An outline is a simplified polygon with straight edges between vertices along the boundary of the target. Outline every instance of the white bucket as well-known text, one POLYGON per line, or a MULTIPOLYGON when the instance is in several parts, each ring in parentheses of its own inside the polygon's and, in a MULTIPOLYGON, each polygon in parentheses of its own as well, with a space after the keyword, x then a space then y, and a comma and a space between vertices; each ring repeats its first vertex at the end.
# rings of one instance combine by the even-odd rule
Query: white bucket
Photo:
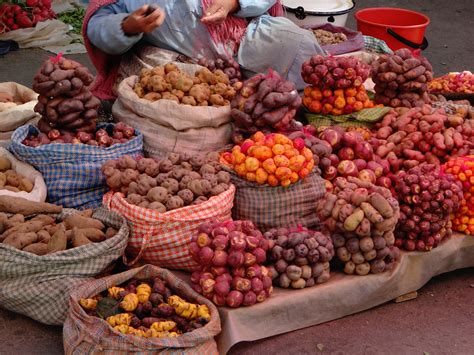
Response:
POLYGON ((287 17, 300 27, 308 26, 313 27, 327 23, 337 26, 344 27, 346 23, 348 15, 355 7, 355 0, 282 0, 282 3, 285 8, 287 17))

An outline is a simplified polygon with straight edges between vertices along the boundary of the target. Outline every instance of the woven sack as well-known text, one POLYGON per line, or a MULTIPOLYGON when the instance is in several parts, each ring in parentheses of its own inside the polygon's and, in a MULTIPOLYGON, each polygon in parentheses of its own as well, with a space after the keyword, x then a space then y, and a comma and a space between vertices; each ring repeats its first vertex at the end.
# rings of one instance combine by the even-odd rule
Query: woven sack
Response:
POLYGON ((285 227, 300 225, 310 228, 318 227, 319 221, 315 213, 317 201, 323 198, 326 190, 324 181, 317 173, 312 173, 302 180, 287 187, 272 187, 268 185, 259 185, 255 183, 244 180, 233 174, 231 174, 232 183, 236 186, 236 190, 234 206, 232 213, 234 220, 251 220, 261 231, 266 231, 272 228, 285 227))
POLYGON ((235 188, 232 184, 228 190, 198 205, 193 205, 162 213, 134 205, 128 203, 121 193, 107 193, 104 197, 103 203, 107 208, 124 216, 130 225, 131 233, 127 250, 127 255, 134 260, 130 261, 124 260, 129 265, 133 265, 139 260, 162 267, 192 271, 199 266, 193 259, 189 251, 188 245, 200 225, 209 220, 227 220, 231 218, 231 212, 235 192, 235 188))
MULTIPOLYGON (((50 144, 37 147, 30 147, 21 143, 29 133, 38 132, 36 126, 21 126, 14 132, 9 150, 20 160, 32 165, 42 173, 48 189, 48 196, 49 202, 71 208, 95 208, 101 205, 102 198, 108 189, 105 183, 105 178, 101 171, 101 166, 108 160, 117 159, 124 155, 138 156, 142 154, 143 142, 143 135, 137 131, 137 136, 125 143, 112 145, 111 147, 105 148, 83 144, 50 144)), ((110 128, 112 124, 98 126, 104 128, 110 128)))
POLYGON ((219 314, 213 303, 197 293, 186 283, 167 270, 150 265, 145 266, 107 277, 91 281, 83 284, 71 294, 68 315, 64 324, 63 333, 64 348, 66 355, 93 354, 155 354, 218 355, 217 347, 214 337, 219 334, 221 330, 219 314), (132 278, 147 279, 145 278, 159 277, 167 282, 173 292, 193 303, 205 304, 209 307, 211 314, 211 321, 203 327, 175 338, 141 338, 136 336, 122 334, 113 329, 107 322, 99 318, 87 315, 78 302, 81 298, 92 297, 112 286, 118 285, 132 278))
MULTIPOLYGON (((126 247, 130 230, 125 220, 118 215, 103 208, 95 211, 93 217, 118 230, 116 236, 99 243, 93 243, 48 255, 40 256, 17 249, 8 245, 0 244, 0 300, 0 306, 11 311, 22 314, 45 324, 62 325, 67 314, 69 292, 85 281, 104 272, 116 259, 120 258, 126 247)), ((75 213, 75 210, 65 209, 59 218, 63 218, 70 214, 75 213)))
POLYGON ((122 81, 118 89, 118 97, 113 106, 112 111, 116 119, 141 130, 144 136, 144 151, 147 156, 162 158, 172 152, 177 153, 198 154, 198 153, 221 150, 230 140, 232 129, 230 111, 230 107, 215 107, 209 106, 197 107, 179 104, 170 100, 160 100, 152 102, 148 100, 139 98, 133 90, 138 76, 132 76, 122 81))

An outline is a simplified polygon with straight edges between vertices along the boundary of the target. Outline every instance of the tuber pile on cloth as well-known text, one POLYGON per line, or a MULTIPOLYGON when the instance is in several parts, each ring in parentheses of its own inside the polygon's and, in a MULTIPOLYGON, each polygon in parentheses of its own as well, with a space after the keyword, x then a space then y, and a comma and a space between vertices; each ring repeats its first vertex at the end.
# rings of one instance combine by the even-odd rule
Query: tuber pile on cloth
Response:
POLYGON ((332 45, 344 42, 347 40, 347 35, 341 32, 331 32, 326 30, 320 29, 313 29, 312 31, 319 44, 323 46, 328 45, 332 45))
POLYGON ((458 209, 463 196, 462 184, 455 180, 453 175, 442 173, 439 165, 423 163, 406 171, 400 171, 397 175, 397 181, 395 187, 400 204, 400 220, 395 232, 395 245, 410 251, 416 250, 421 251, 427 251, 438 246, 442 239, 450 236, 452 232, 450 219, 450 215, 458 209))
POLYGON ((167 159, 160 160, 151 158, 136 158, 126 155, 117 160, 108 160, 102 167, 102 171, 106 178, 106 183, 112 191, 124 193, 128 203, 153 210, 162 213, 180 208, 185 206, 203 203, 213 196, 218 195, 228 190, 230 186, 230 173, 222 171, 219 161, 220 155, 214 151, 206 154, 191 156, 184 154, 170 153, 167 159))
POLYGON ((201 225, 197 234, 193 236, 190 246, 190 251, 196 261, 201 265, 201 269, 191 275, 192 286, 196 291, 212 301, 219 306, 228 306, 234 308, 242 306, 250 306, 267 299, 273 291, 271 275, 264 265, 266 258, 266 253, 269 247, 269 242, 255 226, 251 221, 227 221, 225 222, 207 222, 201 225))
POLYGON ((80 299, 79 303, 85 312, 90 316, 99 317, 103 319, 115 330, 123 334, 149 338, 168 338, 177 337, 204 326, 211 320, 210 309, 205 305, 191 303, 172 292, 167 283, 158 277, 146 280, 132 279, 123 285, 113 286, 100 294, 89 298, 80 299))
POLYGON ((417 57, 407 48, 397 50, 392 54, 381 54, 372 64, 372 77, 375 84, 375 101, 386 106, 397 107, 418 107, 431 102, 428 94, 428 83, 433 79, 432 66, 426 58, 421 56, 417 57))
POLYGON ((231 165, 238 176, 252 182, 263 185, 278 186, 288 187, 309 175, 315 166, 314 156, 311 150, 305 146, 304 140, 300 138, 293 140, 282 134, 276 133, 271 133, 266 135, 259 131, 250 138, 245 140, 241 145, 234 146, 231 152, 226 152, 222 153, 223 160, 231 165))
POLYGON ((325 199, 318 203, 316 212, 326 228, 330 231, 336 251, 336 259, 344 264, 344 272, 348 274, 366 275, 370 273, 380 273, 389 269, 399 256, 399 249, 394 245, 395 241, 394 231, 400 216, 399 202, 393 197, 389 190, 351 176, 346 179, 341 177, 335 178, 334 191, 326 195, 325 199))
POLYGON ((465 71, 461 72, 452 72, 442 76, 434 79, 428 83, 428 89, 430 93, 453 93, 470 94, 474 94, 474 75, 469 71, 465 71))
POLYGON ((65 216, 62 220, 50 215, 42 214, 38 214, 31 218, 28 217, 29 213, 17 213, 10 217, 3 213, 0 213, 0 242, 21 250, 38 255, 52 254, 58 252, 68 249, 106 240, 115 236, 117 232, 114 228, 105 226, 102 222, 96 219, 92 218, 92 210, 86 210, 65 216))
POLYGON ((237 83, 235 88, 230 82, 229 76, 219 69, 212 72, 206 68, 200 69, 192 76, 182 71, 174 63, 169 63, 163 66, 158 66, 151 69, 142 69, 137 82, 134 87, 134 91, 138 97, 149 101, 166 100, 172 100, 179 104, 195 106, 213 106, 215 107, 228 106, 236 94, 237 83))
MULTIPOLYGON (((221 56, 216 59, 212 59, 204 58, 199 59, 198 64, 207 68, 212 72, 219 70, 223 71, 227 75, 229 79, 230 84, 233 85, 241 81, 242 77, 240 66, 233 58, 226 56, 221 56)), ((239 88, 240 84, 237 84, 238 85, 233 87, 239 88)))
POLYGON ((245 81, 242 88, 231 102, 231 115, 234 120, 236 128, 233 137, 234 143, 238 144, 242 142, 244 138, 260 130, 267 131, 279 131, 286 130, 292 123, 297 111, 301 104, 301 99, 294 83, 282 79, 278 73, 270 70, 268 75, 258 74, 245 81))
POLYGON ((25 177, 16 171, 12 170, 12 166, 11 162, 8 158, 4 156, 0 156, 0 191, 2 189, 11 191, 16 192, 24 191, 29 193, 33 190, 34 184, 31 180, 25 177))
POLYGON ((278 287, 299 289, 312 286, 323 283, 328 281, 330 277, 330 262, 334 255, 334 248, 331 237, 319 231, 312 231, 302 227, 296 227, 294 228, 285 228, 271 229, 264 233, 264 237, 270 241, 270 247, 268 251, 269 261, 268 269, 270 270, 274 284, 278 287))

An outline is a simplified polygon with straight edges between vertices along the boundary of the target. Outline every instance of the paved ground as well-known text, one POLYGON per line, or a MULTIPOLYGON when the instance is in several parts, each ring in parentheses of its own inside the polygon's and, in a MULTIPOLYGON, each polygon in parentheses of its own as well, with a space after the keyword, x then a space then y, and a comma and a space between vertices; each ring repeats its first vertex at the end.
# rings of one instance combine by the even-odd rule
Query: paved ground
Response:
MULTIPOLYGON (((231 349, 230 354, 314 354, 320 352, 324 354, 409 354, 460 354, 474 354, 474 305, 472 300, 474 292, 474 269, 466 269, 439 276, 433 280, 421 290, 416 300, 401 304, 388 303, 369 311, 317 326, 255 342, 238 344, 231 349)), ((474 7, 471 0, 459 0, 448 2, 444 0, 399 0, 390 2, 387 6, 399 7, 421 11, 428 15, 432 21, 426 35, 431 45, 424 53, 433 64, 436 74, 467 69, 473 70, 474 7)), ((0 310, 0 354, 62 354, 62 336, 60 327, 48 327, 16 314, 0 310)), ((35 72, 41 63, 49 54, 41 50, 34 49, 14 52, 0 58, 0 82, 15 81, 30 86, 35 72)), ((381 0, 358 1, 357 8, 383 6, 381 0)), ((87 55, 70 56, 89 66, 87 55)), ((355 29, 355 20, 349 19, 348 26, 355 29)))

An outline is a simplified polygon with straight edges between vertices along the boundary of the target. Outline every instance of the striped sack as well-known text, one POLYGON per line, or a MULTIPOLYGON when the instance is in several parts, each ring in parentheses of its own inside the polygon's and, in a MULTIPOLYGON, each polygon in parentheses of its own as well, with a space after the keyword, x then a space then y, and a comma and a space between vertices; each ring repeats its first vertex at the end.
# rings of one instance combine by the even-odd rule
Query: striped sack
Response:
MULTIPOLYGON (((56 325, 62 325, 67 314, 69 292, 85 281, 102 273, 116 260, 121 257, 127 245, 129 230, 127 223, 121 216, 102 208, 95 211, 93 217, 118 230, 116 236, 99 243, 94 243, 47 255, 40 256, 17 249, 8 245, 0 244, 0 300, 0 306, 11 311, 22 314, 45 324, 56 325)), ((77 211, 66 208, 59 216, 60 219, 77 211)))
POLYGON ((318 200, 322 199, 326 191, 324 181, 318 174, 314 173, 309 175, 304 179, 287 187, 272 187, 268 185, 261 185, 241 179, 233 173, 231 175, 232 183, 236 186, 236 190, 234 206, 232 213, 234 220, 251 220, 258 228, 264 232, 272 228, 285 227, 300 225, 310 228, 317 227, 319 223, 316 213, 316 205, 318 200))
MULTIPOLYGON (((49 202, 71 208, 95 208, 101 205, 102 197, 108 190, 101 169, 102 164, 111 159, 117 159, 126 154, 134 156, 142 154, 143 144, 143 135, 137 131, 137 136, 125 143, 105 148, 83 144, 51 144, 34 147, 25 146, 21 143, 29 133, 38 133, 37 127, 29 125, 18 128, 12 135, 12 142, 9 149, 18 159, 32 165, 42 173, 48 189, 48 198, 49 202)), ((108 129, 114 125, 106 124, 98 127, 108 129)))
POLYGON ((167 270, 150 265, 145 266, 127 271, 122 273, 84 283, 72 293, 69 302, 69 311, 63 329, 63 342, 66 355, 93 354, 158 354, 218 355, 217 347, 214 337, 220 333, 221 329, 218 311, 214 304, 194 291, 190 286, 167 270), (78 302, 81 298, 92 297, 113 286, 119 285, 133 278, 145 279, 154 277, 159 277, 167 282, 173 292, 191 302, 208 305, 211 313, 211 321, 203 327, 174 338, 143 338, 132 335, 125 335, 115 330, 105 321, 97 317, 87 315, 78 302))
POLYGON ((121 193, 115 193, 110 192, 105 195, 103 200, 104 206, 124 216, 131 226, 131 233, 126 253, 135 260, 130 262, 126 261, 127 265, 132 265, 141 259, 145 262, 163 267, 193 271, 199 266, 193 259, 189 251, 188 245, 200 225, 209 220, 227 220, 231 218, 231 212, 235 192, 235 188, 232 184, 228 190, 198 205, 192 205, 163 213, 130 204, 125 199, 121 193))

